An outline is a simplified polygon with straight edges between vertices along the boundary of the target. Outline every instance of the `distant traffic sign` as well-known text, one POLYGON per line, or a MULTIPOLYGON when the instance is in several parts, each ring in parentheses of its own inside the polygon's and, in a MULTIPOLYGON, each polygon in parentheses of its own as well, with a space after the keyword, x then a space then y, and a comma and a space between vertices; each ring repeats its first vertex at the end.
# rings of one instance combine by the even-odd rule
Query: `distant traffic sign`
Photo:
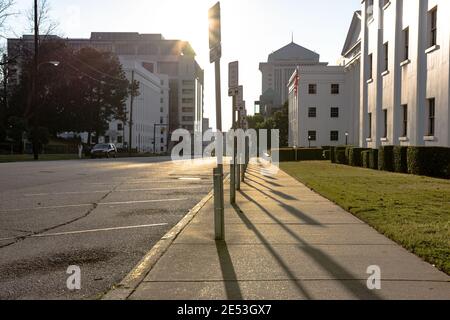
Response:
POLYGON ((239 63, 240 62, 237 61, 229 63, 229 89, 236 88, 239 86, 239 63))

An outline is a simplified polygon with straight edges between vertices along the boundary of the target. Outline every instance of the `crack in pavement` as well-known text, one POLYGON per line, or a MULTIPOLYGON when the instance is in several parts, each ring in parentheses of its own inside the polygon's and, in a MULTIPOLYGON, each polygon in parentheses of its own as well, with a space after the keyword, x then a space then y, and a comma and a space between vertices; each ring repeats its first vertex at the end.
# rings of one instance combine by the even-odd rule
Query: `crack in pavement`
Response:
POLYGON ((92 205, 92 206, 86 213, 81 216, 61 224, 40 230, 35 232, 31 232, 27 234, 22 236, 16 237, 14 241, 7 244, 1 245, 0 244, 0 249, 4 249, 5 248, 13 245, 25 240, 25 239, 39 235, 49 231, 54 230, 60 227, 66 226, 73 223, 85 218, 89 216, 98 206, 100 202, 104 200, 110 195, 118 188, 124 184, 122 183, 119 184, 115 186, 98 200, 90 205, 92 205))

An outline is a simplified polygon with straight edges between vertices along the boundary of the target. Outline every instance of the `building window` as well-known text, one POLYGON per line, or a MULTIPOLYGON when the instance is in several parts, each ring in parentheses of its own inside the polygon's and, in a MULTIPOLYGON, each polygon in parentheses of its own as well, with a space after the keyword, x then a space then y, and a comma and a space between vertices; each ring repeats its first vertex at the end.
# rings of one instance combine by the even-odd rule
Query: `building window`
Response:
POLYGON ((316 131, 308 131, 308 141, 316 141, 317 139, 317 135, 316 131))
POLYGON ((164 143, 164 138, 161 138, 160 141, 163 145, 164 143))
POLYGON ((339 94, 340 87, 339 84, 332 84, 331 87, 331 94, 339 94))
POLYGON ((388 42, 384 44, 384 71, 388 71, 389 69, 389 46, 388 42))
POLYGON ((308 117, 311 118, 316 118, 317 116, 317 109, 314 107, 310 107, 308 110, 308 117))
POLYGON ((409 58, 409 28, 406 28, 403 32, 404 49, 404 61, 408 60, 409 58))
POLYGON ((331 109, 331 118, 339 118, 339 108, 333 107, 331 109))
POLYGON ((403 137, 407 137, 408 135, 408 105, 403 105, 402 107, 403 119, 402 136, 403 137))
POLYGON ((369 80, 372 80, 373 78, 373 54, 370 54, 368 57, 368 63, 369 73, 368 71, 369 75, 369 80))
POLYGON ((105 143, 110 143, 110 137, 109 136, 105 136, 105 143))
POLYGON ((117 139, 117 143, 122 144, 123 142, 123 137, 122 136, 118 136, 117 139))
POLYGON ((117 129, 118 131, 122 131, 123 129, 123 124, 122 123, 118 123, 117 125, 117 129))
POLYGON ((339 132, 337 131, 331 131, 330 134, 330 140, 334 142, 339 141, 339 132))
POLYGON ((428 100, 428 135, 430 136, 434 136, 435 134, 435 98, 432 98, 428 100))
POLYGON ((161 114, 162 113, 164 113, 164 108, 162 106, 160 109, 161 114))
POLYGON ((383 134, 383 138, 387 138, 388 134, 388 110, 386 109, 383 110, 384 127, 383 134))
POLYGON ((430 38, 429 43, 430 47, 437 45, 437 7, 430 11, 428 15, 429 23, 428 22, 429 28, 429 36, 430 38))
POLYGON ((161 98, 160 101, 161 104, 165 103, 164 102, 164 98, 161 98))
POLYGON ((315 84, 309 84, 308 89, 308 93, 311 94, 317 94, 317 85, 315 84))
POLYGON ((372 137, 372 113, 369 113, 368 116, 368 139, 371 139, 372 137))
POLYGON ((369 20, 373 18, 374 5, 374 1, 372 0, 368 0, 367 3, 367 9, 366 7, 367 15, 367 20, 369 20))
POLYGON ((162 117, 160 117, 160 124, 163 124, 164 122, 164 118, 162 117))

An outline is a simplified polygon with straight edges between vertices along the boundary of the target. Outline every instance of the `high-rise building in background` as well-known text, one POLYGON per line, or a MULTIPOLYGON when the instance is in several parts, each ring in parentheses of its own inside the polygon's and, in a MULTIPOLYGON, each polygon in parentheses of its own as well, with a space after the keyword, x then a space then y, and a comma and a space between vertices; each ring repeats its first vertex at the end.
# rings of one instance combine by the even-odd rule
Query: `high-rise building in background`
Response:
POLYGON ((267 62, 260 63, 259 68, 262 74, 262 94, 259 101, 260 107, 260 114, 269 115, 281 108, 288 100, 288 86, 289 80, 298 66, 314 66, 327 65, 327 63, 320 63, 320 55, 293 42, 286 46, 270 54, 267 62))
MULTIPOLYGON (((167 40, 160 34, 153 34, 98 32, 92 32, 90 39, 77 39, 71 38, 63 39, 67 45, 75 50, 79 50, 86 47, 91 47, 101 51, 111 52, 117 55, 124 67, 131 68, 141 75, 146 71, 155 76, 145 75, 146 81, 157 76, 163 83, 166 75, 168 83, 162 84, 161 94, 165 95, 165 87, 169 87, 168 97, 162 97, 152 109, 159 110, 168 98, 168 110, 161 114, 154 114, 156 122, 167 127, 169 134, 179 128, 188 129, 191 133, 202 132, 204 99, 204 72, 195 59, 196 55, 189 42, 178 40, 167 40)), ((19 39, 8 39, 8 52, 16 52, 22 47, 32 49, 34 37, 26 35, 19 39)), ((17 65, 10 68, 15 72, 16 81, 20 72, 17 65)), ((154 129, 151 123, 147 123, 149 130, 153 133, 154 129)), ((61 39, 55 36, 47 36, 46 39, 61 39)), ((140 128, 133 128, 133 132, 141 132, 140 128)), ((137 141, 130 141, 135 149, 136 145, 137 141)), ((150 134, 146 131, 143 135, 148 138, 150 134)), ((164 136, 164 139, 170 139, 170 136, 164 136)), ((148 141, 144 144, 141 140, 141 145, 147 145, 148 141)), ((129 71, 126 76, 130 78, 129 71)), ((139 96, 136 100, 139 104, 139 96)), ((127 133, 124 138, 128 137, 127 133)))

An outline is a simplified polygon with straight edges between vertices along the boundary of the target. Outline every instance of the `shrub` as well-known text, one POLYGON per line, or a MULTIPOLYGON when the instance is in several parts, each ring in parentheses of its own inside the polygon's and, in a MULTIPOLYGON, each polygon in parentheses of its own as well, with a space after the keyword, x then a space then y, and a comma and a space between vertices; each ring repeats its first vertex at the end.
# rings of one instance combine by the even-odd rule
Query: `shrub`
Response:
POLYGON ((301 148, 297 149, 289 148, 282 148, 278 149, 274 149, 270 152, 279 151, 279 156, 280 162, 308 161, 324 160, 323 155, 323 150, 320 148, 301 148))
POLYGON ((369 150, 365 151, 364 150, 361 154, 362 162, 362 166, 365 168, 370 168, 370 155, 371 151, 369 150))
POLYGON ((362 152, 369 150, 365 148, 358 148, 354 147, 349 150, 349 157, 348 155, 349 161, 349 165, 358 167, 362 167, 363 163, 362 162, 362 152))
POLYGON ((339 164, 347 164, 345 153, 345 150, 339 149, 336 152, 336 163, 339 164))
POLYGON ((297 149, 297 160, 300 161, 306 161, 323 160, 323 150, 319 148, 306 148, 302 149, 297 149))
POLYGON ((324 150, 323 153, 323 159, 328 160, 330 160, 330 156, 331 152, 330 150, 324 150))
POLYGON ((400 173, 407 173, 408 171, 407 156, 408 147, 402 146, 395 146, 393 150, 393 158, 394 164, 393 162, 394 171, 400 173))
POLYGON ((351 146, 346 146, 345 149, 346 164, 348 165, 350 160, 350 151, 355 147, 351 146))
POLYGON ((345 147, 331 147, 330 152, 330 159, 332 163, 337 163, 337 156, 336 152, 340 150, 345 151, 345 147))
POLYGON ((450 178, 450 148, 438 147, 408 147, 407 154, 407 159, 408 173, 412 174, 421 175, 439 178, 450 178))
POLYGON ((393 151, 394 147, 392 146, 383 146, 379 148, 378 155, 378 168, 379 170, 393 172, 394 170, 394 165, 393 167, 394 161, 393 151))
POLYGON ((371 169, 378 170, 378 149, 371 149, 369 152, 369 168, 371 169))
POLYGON ((322 148, 324 151, 329 150, 333 149, 332 148, 331 146, 322 146, 322 148))
POLYGON ((271 150, 271 152, 278 151, 279 153, 279 161, 282 162, 291 162, 295 161, 295 150, 292 148, 283 148, 279 149, 275 149, 271 150))

